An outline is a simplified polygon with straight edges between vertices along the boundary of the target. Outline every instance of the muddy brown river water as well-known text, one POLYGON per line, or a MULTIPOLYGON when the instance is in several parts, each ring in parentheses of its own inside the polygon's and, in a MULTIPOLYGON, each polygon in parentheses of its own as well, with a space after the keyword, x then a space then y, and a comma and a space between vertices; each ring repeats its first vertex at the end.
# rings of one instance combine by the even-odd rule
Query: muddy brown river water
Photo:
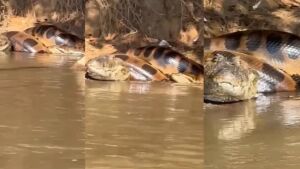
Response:
POLYGON ((200 169, 204 168, 213 169, 299 169, 300 162, 300 93, 281 93, 270 95, 262 95, 258 99, 239 103, 219 105, 207 104, 202 104, 202 89, 198 86, 177 85, 169 83, 114 82, 101 82, 84 79, 84 73, 70 68, 78 58, 62 56, 33 56, 22 54, 11 55, 1 55, 0 62, 0 115, 0 169, 51 169, 55 168, 66 169, 141 169, 145 168, 154 169, 200 169))
POLYGON ((0 62, 0 110, 0 169, 79 169, 83 168, 94 169, 139 169, 143 168, 180 169, 203 168, 203 131, 202 90, 197 86, 176 85, 168 83, 157 83, 99 82, 84 79, 84 73, 70 69, 76 58, 61 56, 32 56, 23 54, 1 55, 0 62))
POLYGON ((300 93, 279 93, 270 95, 261 96, 256 99, 247 102, 219 105, 205 104, 205 145, 205 168, 210 169, 296 169, 300 169, 300 93))

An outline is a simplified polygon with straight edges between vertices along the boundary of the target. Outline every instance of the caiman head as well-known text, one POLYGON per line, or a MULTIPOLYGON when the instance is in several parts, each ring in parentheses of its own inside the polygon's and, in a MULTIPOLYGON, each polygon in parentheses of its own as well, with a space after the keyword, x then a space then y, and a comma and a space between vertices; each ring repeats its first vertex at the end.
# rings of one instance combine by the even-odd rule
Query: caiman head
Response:
POLYGON ((115 58, 108 56, 100 56, 90 60, 86 65, 87 70, 86 71, 86 77, 91 79, 98 80, 113 80, 111 81, 118 80, 128 80, 130 76, 130 71, 128 67, 124 65, 122 60, 117 58, 115 58))
POLYGON ((225 51, 216 51, 209 53, 205 56, 204 67, 204 100, 212 102, 218 102, 222 103, 227 102, 234 102, 249 99, 255 97, 257 92, 257 86, 258 76, 257 72, 249 67, 247 63, 240 58, 237 53, 233 53, 225 51))

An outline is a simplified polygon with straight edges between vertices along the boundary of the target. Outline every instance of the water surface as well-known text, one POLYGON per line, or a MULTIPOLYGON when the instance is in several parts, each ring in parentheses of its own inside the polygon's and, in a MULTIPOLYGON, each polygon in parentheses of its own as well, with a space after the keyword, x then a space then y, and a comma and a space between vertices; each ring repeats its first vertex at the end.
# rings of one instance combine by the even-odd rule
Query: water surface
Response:
POLYGON ((205 104, 205 166, 209 169, 274 169, 279 168, 298 169, 300 166, 300 93, 276 93, 278 94, 262 95, 255 100, 231 104, 217 105, 205 104))
POLYGON ((84 159, 85 133, 84 112, 85 108, 84 103, 84 92, 78 83, 77 76, 82 76, 79 72, 75 73, 70 67, 75 59, 68 59, 64 56, 45 56, 47 55, 34 56, 18 53, 14 53, 11 55, 5 56, 1 56, 0 63, 0 110, 1 117, 0 122, 0 168, 7 169, 37 169, 70 168, 79 169, 85 166, 84 159))
POLYGON ((179 169, 202 168, 203 160, 203 136, 202 91, 198 86, 176 85, 169 83, 106 82, 85 80, 83 72, 76 71, 71 68, 77 58, 54 55, 43 55, 33 56, 26 54, 14 53, 10 55, 4 55, 0 57, 0 106, 1 110, 0 129, 0 169, 51 169, 55 168, 68 169, 94 168, 101 169, 139 169, 144 168, 179 169))
POLYGON ((87 109, 86 118, 87 147, 86 156, 86 164, 87 168, 99 168, 97 167, 116 169, 140 169, 144 168, 181 169, 198 169, 202 168, 203 158, 203 131, 202 108, 202 93, 199 87, 182 86, 174 85, 167 83, 128 83, 112 82, 98 83, 94 81, 86 81, 86 105, 87 109))

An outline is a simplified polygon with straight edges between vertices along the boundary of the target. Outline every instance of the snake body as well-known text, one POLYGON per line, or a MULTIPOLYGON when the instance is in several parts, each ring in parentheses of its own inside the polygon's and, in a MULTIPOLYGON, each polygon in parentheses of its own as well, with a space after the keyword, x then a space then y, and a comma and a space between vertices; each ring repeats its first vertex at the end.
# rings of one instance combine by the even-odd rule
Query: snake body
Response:
POLYGON ((224 35, 218 37, 205 40, 205 50, 224 50, 238 52, 246 53, 261 59, 274 66, 285 71, 290 74, 299 74, 300 72, 299 66, 300 60, 300 38, 293 34, 285 32, 269 30, 253 30, 249 31, 242 31, 224 35))
MULTIPOLYGON (((135 80, 150 80, 155 81, 170 80, 174 74, 183 74, 196 79, 204 79, 204 96, 206 100, 221 102, 231 102, 254 98, 257 92, 268 92, 293 91, 297 89, 297 82, 291 77, 300 73, 299 63, 300 58, 300 37, 286 32, 266 30, 252 30, 250 31, 243 31, 226 34, 215 38, 205 39, 205 51, 204 64, 201 65, 189 59, 182 54, 170 48, 158 46, 149 46, 131 49, 124 53, 111 55, 111 58, 121 60, 124 67, 129 67, 128 72, 140 72, 153 75, 149 78, 132 78, 135 80), (141 71, 136 71, 138 67, 141 71), (133 61, 136 59, 140 61, 133 61), (159 76, 155 76, 159 73, 159 76)), ((92 74, 92 70, 98 61, 98 70, 103 69, 103 63, 109 59, 104 60, 99 58, 91 61, 87 64, 88 74, 92 74)), ((102 76, 99 80, 103 79, 102 76)))
POLYGON ((180 73, 185 74, 191 76, 197 80, 201 79, 203 75, 203 69, 202 65, 199 64, 190 59, 189 59, 182 54, 168 47, 156 46, 145 46, 147 47, 142 47, 127 51, 127 54, 133 56, 140 58, 148 62, 152 65, 157 69, 158 69, 165 74, 169 75, 180 73))
MULTIPOLYGON (((266 92, 293 91, 297 89, 299 82, 291 77, 299 77, 300 71, 300 37, 290 33, 270 30, 250 30, 231 33, 204 40, 205 48, 204 64, 202 65, 186 57, 182 54, 169 47, 157 46, 146 46, 138 48, 130 49, 123 53, 117 53, 107 56, 100 56, 90 60, 87 64, 87 77, 100 80, 136 80, 159 81, 173 80, 178 81, 182 80, 176 75, 183 75, 183 79, 193 82, 202 81, 204 78, 204 97, 208 100, 220 102, 228 102, 249 99, 255 97, 257 92, 266 92)), ((53 25, 38 25, 27 29, 23 32, 19 31, 13 31, 2 33, 1 46, 0 50, 4 50, 9 49, 11 44, 13 51, 37 53, 44 52, 48 53, 63 52, 84 53, 84 40, 66 32, 53 25)))
POLYGON ((13 51, 23 52, 38 53, 44 53, 49 52, 46 46, 37 40, 37 39, 30 35, 23 32, 15 31, 11 31, 1 34, 8 38, 12 45, 13 51))
MULTIPOLYGON (((230 102, 254 98, 257 92, 266 92, 293 91, 297 89, 297 81, 291 78, 300 74, 299 61, 300 63, 300 38, 293 34, 284 32, 267 30, 252 30, 250 31, 241 31, 223 35, 213 38, 205 39, 205 50, 204 65, 199 64, 173 49, 169 47, 157 46, 146 46, 138 48, 130 49, 123 53, 115 53, 106 57, 101 56, 94 58, 87 63, 87 77, 100 80, 137 80, 160 81, 172 80, 179 81, 176 75, 184 75, 183 78, 193 82, 204 80, 204 97, 208 100, 220 102, 230 102)), ((56 46, 73 50, 84 50, 84 41, 73 35, 69 34, 58 28, 52 25, 39 25, 25 30, 25 32, 13 31, 3 33, 11 43, 13 50, 17 51, 37 53, 42 52, 51 53, 49 46, 56 46)))
MULTIPOLYGON (((168 80, 172 79, 172 76, 178 74, 186 75, 186 78, 190 78, 196 81, 200 81, 203 76, 203 66, 189 59, 180 53, 170 48, 159 46, 148 46, 132 49, 130 49, 126 52, 122 54, 114 54, 109 57, 116 58, 122 61, 123 65, 127 65, 128 68, 134 70, 131 72, 137 76, 131 76, 133 80, 142 80, 161 81, 168 80), (140 74, 143 78, 138 78, 137 74, 140 74)), ((100 56, 94 59, 93 59, 87 63, 87 71, 90 76, 94 76, 91 72, 95 71, 95 68, 103 70, 106 69, 102 66, 106 64, 102 63, 109 60, 104 60, 100 58, 104 56, 100 56)), ((98 80, 104 80, 102 77, 98 80)), ((112 77, 108 79, 113 79, 112 77)))
POLYGON ((224 35, 210 39, 205 39, 205 49, 208 54, 205 58, 205 75, 204 77, 206 81, 205 86, 206 99, 212 101, 225 102, 242 100, 255 97, 255 92, 267 92, 290 91, 295 91, 297 87, 297 82, 293 80, 292 75, 298 75, 300 71, 299 65, 300 61, 300 39, 298 36, 285 32, 266 30, 253 30, 251 31, 242 31, 224 35), (251 73, 246 71, 247 69, 252 71, 257 76, 256 80, 243 78, 247 76, 249 77, 251 73), (218 69, 218 65, 220 62, 225 68, 213 73, 213 70, 218 69), (234 91, 243 90, 247 90, 252 92, 246 92, 239 95, 234 91), (235 65, 234 68, 229 68, 229 65, 235 65), (240 71, 231 71, 236 68, 240 71), (208 86, 214 86, 214 90, 208 86), (216 97, 209 97, 214 95, 219 95, 216 97), (252 88, 247 88, 247 86, 252 86, 252 88), (228 97, 235 95, 233 98, 228 97), (223 86, 225 83, 228 85, 223 86))
POLYGON ((12 51, 22 52, 39 53, 44 53, 67 54, 84 54, 84 41, 76 36, 66 32, 60 29, 53 25, 38 25, 33 27, 29 28, 24 31, 10 31, 2 33, 2 36, 5 36, 9 41, 12 47, 12 51))
POLYGON ((89 61, 87 65, 87 77, 90 77, 94 79, 103 80, 137 80, 148 81, 146 80, 153 81, 161 81, 169 79, 164 74, 155 68, 147 62, 143 60, 129 55, 123 54, 116 54, 109 56, 103 56, 95 58, 89 61))
POLYGON ((55 46, 66 47, 75 50, 84 51, 84 40, 63 30, 53 25, 39 25, 32 27, 25 30, 23 31, 33 36, 38 39, 42 42, 48 46, 55 46))

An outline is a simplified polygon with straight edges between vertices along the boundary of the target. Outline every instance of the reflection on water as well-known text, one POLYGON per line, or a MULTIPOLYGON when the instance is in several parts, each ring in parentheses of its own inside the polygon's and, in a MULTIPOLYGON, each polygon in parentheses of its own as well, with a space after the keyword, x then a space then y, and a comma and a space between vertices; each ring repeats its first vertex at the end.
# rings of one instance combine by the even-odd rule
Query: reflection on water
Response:
POLYGON ((0 56, 0 106, 1 110, 0 129, 0 168, 9 169, 52 169, 56 168, 67 169, 95 168, 104 169, 131 169, 150 168, 195 169, 202 168, 203 154, 202 90, 197 86, 184 86, 165 83, 152 83, 104 82, 85 80, 83 72, 77 72, 70 69, 76 58, 63 56, 41 55, 36 56, 13 54, 13 56, 0 56))
POLYGON ((216 169, 218 168, 225 169, 229 168, 246 169, 267 169, 279 168, 298 169, 300 165, 300 99, 300 93, 280 93, 267 96, 262 95, 255 100, 231 104, 217 105, 205 104, 205 164, 206 168, 216 169))
POLYGON ((87 168, 99 168, 99 167, 116 169, 120 168, 137 169, 146 168, 181 169, 202 168, 202 143, 203 136, 202 129, 203 125, 202 120, 202 94, 199 87, 177 86, 167 83, 156 83, 152 84, 146 83, 132 83, 104 82, 86 81, 86 106, 88 110, 86 114, 86 127, 87 137, 86 164, 87 168))
POLYGON ((43 54, 39 54, 20 52, 4 53, 0 52, 0 70, 5 70, 9 69, 11 70, 16 69, 33 68, 38 67, 36 68, 47 67, 58 67, 62 68, 62 66, 66 67, 70 67, 70 65, 74 64, 74 61, 78 60, 81 56, 55 55, 43 54))

